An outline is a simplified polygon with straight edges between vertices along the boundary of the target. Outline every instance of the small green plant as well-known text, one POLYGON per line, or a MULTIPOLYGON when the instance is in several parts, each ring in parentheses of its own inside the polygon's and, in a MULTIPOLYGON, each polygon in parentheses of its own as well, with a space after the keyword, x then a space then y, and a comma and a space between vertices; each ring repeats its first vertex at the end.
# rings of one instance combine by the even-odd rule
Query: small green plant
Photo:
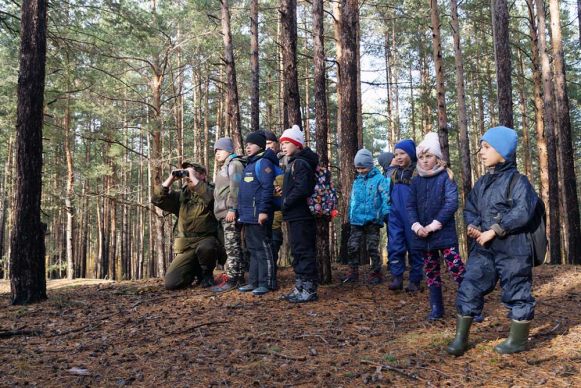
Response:
POLYGON ((383 360, 393 364, 397 362, 397 358, 394 355, 390 354, 386 354, 383 356, 383 360))

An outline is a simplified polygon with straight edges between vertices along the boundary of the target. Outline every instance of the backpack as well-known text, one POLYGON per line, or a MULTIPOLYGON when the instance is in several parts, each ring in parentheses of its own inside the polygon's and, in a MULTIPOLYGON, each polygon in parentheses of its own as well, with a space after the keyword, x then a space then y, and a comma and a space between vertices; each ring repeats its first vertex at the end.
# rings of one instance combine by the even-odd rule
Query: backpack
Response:
MULTIPOLYGON (((282 195, 277 193, 274 189, 273 196, 273 207, 274 211, 280 211, 282 206, 282 195)), ((284 170, 280 167, 276 165, 273 165, 274 169, 274 173, 275 177, 274 181, 277 181, 277 179, 282 179, 278 177, 283 177, 284 173, 284 170)), ((261 158, 256 162, 255 167, 255 173, 256 177, 258 177, 260 169, 260 163, 263 159, 261 158)))
MULTIPOLYGON (((546 235, 546 211, 544 203, 537 195, 537 204, 535 208, 533 217, 525 227, 525 231, 529 236, 532 244, 533 262, 533 266, 538 266, 545 263, 548 251, 548 241, 546 235)), ((511 179, 508 194, 509 199, 512 203, 512 193, 517 182, 521 175, 520 173, 514 173, 511 179)))
POLYGON ((314 173, 315 177, 315 182, 313 194, 307 199, 307 203, 312 214, 316 217, 335 217, 338 202, 337 193, 333 183, 330 171, 328 168, 318 165, 314 173))

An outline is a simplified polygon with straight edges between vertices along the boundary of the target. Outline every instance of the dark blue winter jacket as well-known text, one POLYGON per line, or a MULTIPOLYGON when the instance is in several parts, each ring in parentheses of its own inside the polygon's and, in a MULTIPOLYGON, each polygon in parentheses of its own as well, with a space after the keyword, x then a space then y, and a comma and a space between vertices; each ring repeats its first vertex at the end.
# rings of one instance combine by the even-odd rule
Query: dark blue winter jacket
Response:
POLYGON ((390 217, 397 217, 406 228, 412 227, 411 226, 406 206, 410 195, 410 185, 415 169, 415 164, 412 164, 406 168, 398 167, 391 172, 391 208, 390 217))
POLYGON ((314 192, 315 180, 315 171, 319 162, 319 156, 308 147, 301 150, 296 154, 289 158, 284 176, 283 191, 283 199, 282 206, 283 220, 288 221, 292 221, 314 219, 308 205, 307 200, 314 192))
POLYGON ((423 226, 427 226, 434 220, 439 221, 442 225, 442 229, 432 233, 427 238, 421 238, 414 233, 412 244, 412 249, 430 250, 457 247, 458 243, 454 216, 458 206, 458 192, 456 183, 451 179, 447 171, 445 170, 434 176, 430 177, 424 177, 418 176, 414 177, 410 186, 410 194, 407 206, 410 224, 418 222, 423 226))
POLYGON ((243 176, 240 185, 238 196, 238 219, 240 223, 253 224, 258 224, 258 214, 265 213, 269 215, 269 219, 272 220, 274 210, 273 205, 273 196, 274 188, 273 184, 275 177, 274 166, 278 166, 278 158, 272 150, 269 149, 256 155, 249 157, 248 162, 243 172, 243 176), (259 163, 259 169, 255 168, 257 163, 259 163))
POLYGON ((495 230, 497 236, 484 248, 478 249, 491 249, 497 252, 517 256, 530 256, 532 252, 532 246, 528 236, 523 229, 533 217, 538 198, 532 186, 526 176, 521 175, 514 187, 511 197, 509 199, 509 190, 512 177, 517 171, 515 163, 511 161, 496 165, 492 171, 486 174, 477 181, 469 195, 465 205, 464 214, 466 225, 470 225, 482 231, 495 230))
POLYGON ((390 210, 390 198, 389 194, 390 180, 382 175, 377 168, 373 167, 366 175, 357 175, 352 188, 350 204, 350 212, 349 217, 351 225, 363 226, 367 224, 375 224, 383 226, 385 220, 390 210))

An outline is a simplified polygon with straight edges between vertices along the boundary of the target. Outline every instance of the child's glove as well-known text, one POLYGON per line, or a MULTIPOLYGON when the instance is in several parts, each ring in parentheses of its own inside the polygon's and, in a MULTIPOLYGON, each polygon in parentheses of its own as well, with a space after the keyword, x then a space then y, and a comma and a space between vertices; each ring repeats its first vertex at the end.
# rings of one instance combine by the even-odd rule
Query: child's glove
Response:
POLYGON ((424 228, 428 233, 432 233, 442 229, 442 225, 439 221, 435 220, 434 219, 431 223, 424 228))
POLYGON ((426 228, 422 226, 419 222, 417 222, 413 224, 411 228, 417 236, 423 238, 427 237, 429 233, 426 229, 426 228))

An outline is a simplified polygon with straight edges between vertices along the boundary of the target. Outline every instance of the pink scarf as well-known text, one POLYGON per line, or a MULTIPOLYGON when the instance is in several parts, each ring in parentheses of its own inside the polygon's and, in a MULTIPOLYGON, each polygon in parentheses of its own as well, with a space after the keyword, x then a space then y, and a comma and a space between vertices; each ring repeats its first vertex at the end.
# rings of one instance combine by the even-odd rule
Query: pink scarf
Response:
POLYGON ((436 175, 445 170, 446 170, 447 166, 446 162, 438 159, 438 161, 436 165, 430 170, 425 170, 421 168, 419 162, 416 166, 418 173, 419 176, 424 177, 431 177, 436 175))

